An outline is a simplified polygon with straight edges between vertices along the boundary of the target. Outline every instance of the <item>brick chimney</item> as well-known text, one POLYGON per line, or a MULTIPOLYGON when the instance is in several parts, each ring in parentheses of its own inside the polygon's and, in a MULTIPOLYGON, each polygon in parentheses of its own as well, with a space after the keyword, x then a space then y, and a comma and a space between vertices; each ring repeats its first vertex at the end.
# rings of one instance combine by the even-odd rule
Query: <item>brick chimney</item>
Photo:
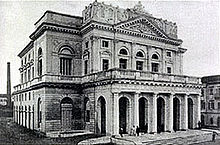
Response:
POLYGON ((10 62, 7 62, 7 90, 8 102, 8 106, 11 106, 11 82, 10 69, 10 62))

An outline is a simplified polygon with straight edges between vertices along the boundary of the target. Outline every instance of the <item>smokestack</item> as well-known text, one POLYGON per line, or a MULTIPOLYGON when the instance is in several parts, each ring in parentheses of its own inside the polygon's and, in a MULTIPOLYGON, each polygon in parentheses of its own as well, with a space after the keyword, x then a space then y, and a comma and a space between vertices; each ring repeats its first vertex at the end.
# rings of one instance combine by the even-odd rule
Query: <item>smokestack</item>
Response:
POLYGON ((10 62, 7 62, 7 90, 8 102, 8 106, 12 105, 11 104, 11 84, 10 71, 10 62))

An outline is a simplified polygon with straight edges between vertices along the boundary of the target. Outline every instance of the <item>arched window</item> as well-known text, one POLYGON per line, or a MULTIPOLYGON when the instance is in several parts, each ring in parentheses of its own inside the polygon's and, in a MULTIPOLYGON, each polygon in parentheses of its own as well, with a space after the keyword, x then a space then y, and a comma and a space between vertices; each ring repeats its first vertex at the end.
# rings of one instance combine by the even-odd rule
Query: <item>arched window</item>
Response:
POLYGON ((153 54, 152 57, 152 59, 158 60, 159 58, 157 54, 153 54))
POLYGON ((119 52, 119 54, 124 55, 128 55, 128 53, 126 49, 121 49, 119 52))
POLYGON ((136 54, 136 57, 144 57, 144 54, 140 51, 139 50, 136 54))
POLYGON ((41 76, 42 74, 42 50, 40 47, 38 50, 38 76, 41 76))
POLYGON ((71 75, 72 61, 72 52, 70 48, 66 47, 65 47, 61 49, 59 53, 60 57, 60 74, 63 75, 71 75))

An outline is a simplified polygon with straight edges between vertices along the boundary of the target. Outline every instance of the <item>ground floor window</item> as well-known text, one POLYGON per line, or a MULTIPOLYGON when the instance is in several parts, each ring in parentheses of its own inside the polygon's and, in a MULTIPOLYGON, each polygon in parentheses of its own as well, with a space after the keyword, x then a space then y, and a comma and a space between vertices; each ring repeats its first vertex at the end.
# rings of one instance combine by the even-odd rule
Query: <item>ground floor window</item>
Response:
POLYGON ((158 72, 159 70, 159 64, 157 63, 152 63, 152 72, 158 72))

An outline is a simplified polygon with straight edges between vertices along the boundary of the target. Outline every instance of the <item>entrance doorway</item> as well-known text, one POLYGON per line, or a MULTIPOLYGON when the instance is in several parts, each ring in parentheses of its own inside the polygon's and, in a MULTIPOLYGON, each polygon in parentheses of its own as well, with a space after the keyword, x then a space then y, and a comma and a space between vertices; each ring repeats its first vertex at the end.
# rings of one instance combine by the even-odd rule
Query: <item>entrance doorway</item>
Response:
POLYGON ((180 130, 180 102, 178 98, 174 98, 173 103, 173 130, 176 131, 180 130))
POLYGON ((98 112, 97 116, 98 114, 98 128, 97 132, 102 134, 106 134, 106 102, 104 98, 104 97, 101 96, 98 100, 98 104, 97 106, 98 112))
POLYGON ((129 131, 128 127, 129 123, 129 114, 130 116, 129 111, 129 102, 128 98, 124 97, 121 97, 119 100, 119 128, 121 128, 124 130, 121 132, 126 133, 130 132, 129 131))
POLYGON ((188 98, 188 127, 189 129, 193 129, 193 100, 190 98, 188 98))
POLYGON ((62 130, 67 131, 65 130, 70 130, 72 129, 72 125, 73 111, 73 102, 71 98, 67 97, 66 96, 63 100, 62 98, 61 105, 61 120, 62 130))
POLYGON ((163 98, 161 97, 160 96, 157 100, 157 131, 158 133, 166 131, 165 130, 165 102, 163 98))
POLYGON ((140 131, 143 132, 147 133, 148 131, 148 102, 146 98, 143 97, 139 99, 139 123, 140 131))

